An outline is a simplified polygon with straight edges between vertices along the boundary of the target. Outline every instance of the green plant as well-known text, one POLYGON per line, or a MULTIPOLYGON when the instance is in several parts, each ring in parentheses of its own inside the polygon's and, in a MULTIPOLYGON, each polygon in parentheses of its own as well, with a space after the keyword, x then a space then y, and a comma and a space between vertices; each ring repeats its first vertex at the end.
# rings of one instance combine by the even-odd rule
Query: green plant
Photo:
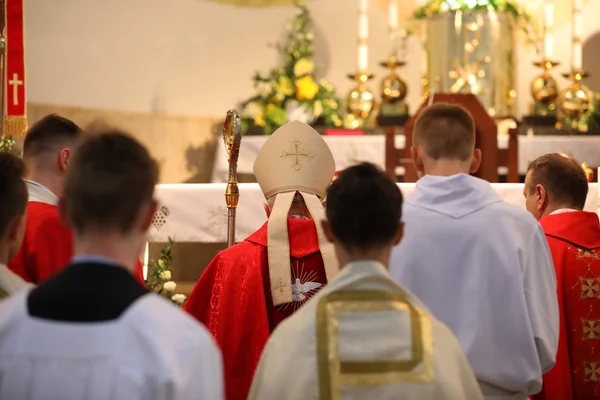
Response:
POLYGON ((245 128, 250 124, 262 127, 266 135, 270 134, 272 130, 284 124, 289 118, 289 110, 297 110, 313 119, 322 117, 326 126, 341 126, 342 120, 339 110, 340 102, 332 85, 323 79, 317 80, 314 76, 314 64, 312 60, 314 55, 314 28, 310 13, 303 0, 295 0, 296 14, 286 25, 287 35, 284 43, 274 45, 275 49, 281 54, 283 60, 281 65, 270 70, 263 74, 257 72, 253 77, 254 86, 258 94, 242 103, 242 116, 245 128))
POLYGON ((146 280, 146 285, 148 289, 169 299, 178 306, 182 306, 187 298, 184 294, 175 294, 176 284, 172 279, 172 245, 174 244, 174 240, 170 237, 168 237, 169 242, 161 250, 159 260, 150 260, 147 266, 148 268, 148 274, 146 280))
POLYGON ((8 152, 14 154, 18 156, 21 156, 21 149, 19 149, 14 138, 11 136, 3 136, 1 137, 0 138, 0 152, 8 152))

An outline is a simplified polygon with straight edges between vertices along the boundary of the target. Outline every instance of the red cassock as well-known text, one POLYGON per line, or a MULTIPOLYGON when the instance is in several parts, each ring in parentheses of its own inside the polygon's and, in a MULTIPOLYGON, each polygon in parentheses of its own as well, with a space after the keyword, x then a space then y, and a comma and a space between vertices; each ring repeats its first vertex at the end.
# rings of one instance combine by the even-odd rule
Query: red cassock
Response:
POLYGON ((582 211, 573 211, 556 214, 543 217, 540 221, 549 243, 556 271, 560 319, 560 334, 556 365, 544 377, 544 386, 542 392, 535 396, 534 400, 589 400, 600 399, 600 230, 598 214, 582 211))
POLYGON ((327 282, 314 222, 309 220, 288 219, 293 290, 293 302, 275 307, 271 299, 267 246, 267 223, 244 241, 221 252, 213 259, 201 276, 185 305, 185 310, 207 326, 214 336, 223 353, 226 390, 226 399, 231 400, 246 400, 256 366, 268 338, 277 325, 295 311, 327 282))
MULTIPOLYGON (((55 205, 42 202, 30 201, 27 206, 26 227, 25 234, 22 245, 18 252, 8 265, 12 271, 22 277, 25 281, 37 284, 49 278, 67 266, 73 256, 73 232, 62 223, 58 209, 55 205)), ((145 285, 141 263, 138 259, 135 276, 141 284, 145 285)))

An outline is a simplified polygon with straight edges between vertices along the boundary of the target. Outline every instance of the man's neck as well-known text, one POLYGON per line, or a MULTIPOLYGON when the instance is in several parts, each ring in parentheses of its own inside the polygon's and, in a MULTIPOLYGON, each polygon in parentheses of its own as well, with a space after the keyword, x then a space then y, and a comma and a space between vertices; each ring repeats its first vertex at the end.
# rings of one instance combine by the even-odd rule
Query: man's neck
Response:
POLYGON ((372 261, 377 262, 381 264, 387 269, 389 269, 389 263, 391 252, 391 246, 387 246, 381 249, 376 249, 364 251, 357 251, 349 252, 336 246, 336 254, 338 258, 340 266, 344 266, 353 262, 368 261, 372 261))
POLYGON ((450 176, 463 173, 465 174, 469 174, 469 169, 470 165, 464 162, 456 160, 437 160, 426 163, 424 167, 424 171, 425 175, 440 176, 450 176))
POLYGON ((34 182, 39 184, 43 186, 52 192, 55 196, 60 196, 62 191, 62 184, 63 178, 52 173, 41 172, 38 170, 33 170, 27 174, 26 179, 34 182))
POLYGON ((563 210, 569 210, 582 211, 582 210, 578 208, 571 205, 563 204, 559 205, 549 205, 546 209, 542 215, 542 217, 549 215, 556 212, 556 211, 563 210))
POLYGON ((102 257, 112 260, 133 273, 136 267, 136 262, 139 253, 138 249, 141 248, 141 243, 143 240, 136 237, 119 234, 93 233, 87 233, 84 235, 76 235, 75 240, 75 248, 74 257, 102 257))

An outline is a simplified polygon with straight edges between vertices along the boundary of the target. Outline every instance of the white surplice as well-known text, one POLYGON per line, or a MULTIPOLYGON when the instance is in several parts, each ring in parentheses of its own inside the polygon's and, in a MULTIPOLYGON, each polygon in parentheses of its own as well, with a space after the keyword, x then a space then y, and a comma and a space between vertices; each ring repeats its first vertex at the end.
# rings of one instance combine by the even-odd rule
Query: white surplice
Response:
POLYGON ((52 205, 58 205, 58 196, 46 187, 36 182, 29 180, 24 180, 28 191, 28 202, 39 202, 52 205))
POLYGON ((5 265, 0 263, 0 300, 3 298, 2 293, 3 291, 7 295, 11 295, 19 291, 31 286, 31 284, 25 281, 19 276, 14 273, 5 265))
POLYGON ((330 399, 351 400, 390 400, 394 399, 413 400, 477 400, 483 398, 477 382, 458 341, 444 325, 433 317, 416 297, 395 283, 381 264, 370 261, 352 263, 343 268, 335 279, 314 296, 293 315, 280 324, 272 334, 264 350, 250 391, 249 400, 326 400, 330 399), (374 367, 362 363, 375 362, 381 364, 412 359, 415 363, 404 369, 377 373, 374 367), (364 370, 358 374, 344 373, 341 366, 353 361, 364 370), (378 295, 397 296, 403 300, 398 301, 372 301, 378 295), (334 296, 362 296, 360 301, 342 301, 334 296), (319 310, 326 310, 328 316, 323 320, 319 310))
POLYGON ((130 306, 119 319, 106 322, 82 323, 57 322, 30 317, 27 310, 27 295, 30 291, 24 291, 0 303, 0 399, 23 400, 198 400, 223 400, 223 384, 221 356, 209 333, 199 324, 165 299, 153 294, 145 295, 130 306))
POLYGON ((403 241, 392 253, 390 273, 399 283, 409 289, 428 307, 431 312, 452 330, 461 343, 486 396, 518 396, 522 398, 541 391, 542 375, 554 365, 558 342, 559 322, 555 274, 549 249, 542 228, 527 211, 504 202, 486 181, 464 174, 447 177, 425 176, 418 181, 414 193, 406 199, 403 210, 405 226, 403 241))

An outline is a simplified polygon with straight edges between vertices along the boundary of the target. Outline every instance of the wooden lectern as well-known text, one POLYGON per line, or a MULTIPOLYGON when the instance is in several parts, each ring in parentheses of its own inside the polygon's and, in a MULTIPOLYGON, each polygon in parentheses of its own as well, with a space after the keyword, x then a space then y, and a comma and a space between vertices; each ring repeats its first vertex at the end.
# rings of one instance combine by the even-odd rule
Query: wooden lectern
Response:
POLYGON ((499 182, 498 167, 503 166, 508 168, 507 182, 519 182, 518 161, 518 134, 517 129, 512 129, 509 133, 508 149, 498 149, 497 128, 495 121, 487 112, 474 94, 466 94, 438 93, 426 98, 418 110, 408 121, 404 128, 405 144, 403 149, 395 148, 395 129, 385 129, 385 159, 386 171, 396 180, 395 170, 397 166, 403 166, 405 171, 404 176, 404 182, 415 182, 417 178, 410 155, 410 149, 412 145, 412 134, 415 122, 423 109, 432 103, 452 103, 461 105, 469 111, 474 118, 476 129, 476 145, 482 152, 482 160, 480 168, 474 175, 490 182, 499 182))

